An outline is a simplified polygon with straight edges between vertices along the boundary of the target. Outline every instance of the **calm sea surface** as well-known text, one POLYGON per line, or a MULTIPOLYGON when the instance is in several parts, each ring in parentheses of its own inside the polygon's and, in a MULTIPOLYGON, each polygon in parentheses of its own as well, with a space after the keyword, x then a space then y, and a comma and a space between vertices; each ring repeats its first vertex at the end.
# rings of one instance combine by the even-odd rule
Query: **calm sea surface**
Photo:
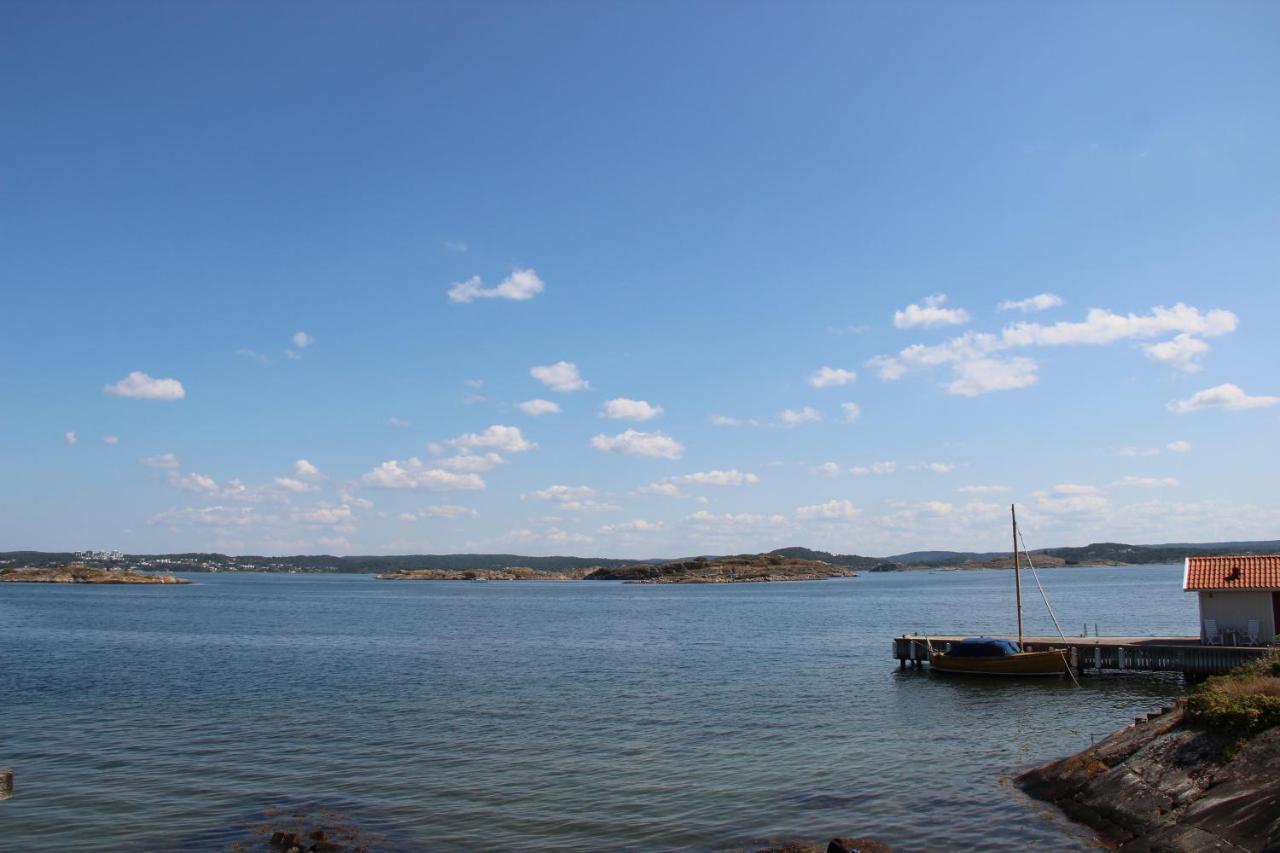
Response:
MULTIPOLYGON (((0 804, 0 850, 218 850, 247 836, 269 806, 333 808, 386 838, 388 849, 711 850, 750 846, 768 839, 856 833, 878 837, 902 849, 1079 850, 1093 837, 1010 787, 1009 774, 1075 750, 1179 694, 1178 678, 1093 676, 1079 690, 1067 682, 977 682, 896 669, 889 637, 904 632, 1008 633, 1012 625, 1012 575, 1006 571, 886 573, 822 582, 671 587, 614 583, 380 582, 366 576, 196 575, 186 588, 0 585, 0 765, 16 769, 16 797, 0 804)), ((1194 633, 1195 600, 1180 591, 1180 566, 1041 570, 1042 578, 1068 635, 1096 621, 1103 634, 1194 633)), ((1052 631, 1031 583, 1027 632, 1052 631)))

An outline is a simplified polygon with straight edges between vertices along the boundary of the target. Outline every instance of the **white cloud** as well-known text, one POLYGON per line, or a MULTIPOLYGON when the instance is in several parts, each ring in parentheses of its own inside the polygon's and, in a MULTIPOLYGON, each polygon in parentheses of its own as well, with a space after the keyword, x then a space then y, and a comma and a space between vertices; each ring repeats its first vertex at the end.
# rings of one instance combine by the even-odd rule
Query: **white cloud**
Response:
POLYGON ((335 507, 319 507, 307 510, 298 510, 291 513, 291 518, 295 521, 309 524, 324 525, 342 524, 351 520, 353 512, 347 505, 335 507))
POLYGON ((263 520, 252 507, 211 506, 209 507, 174 509, 158 513, 151 518, 151 523, 175 527, 181 524, 195 524, 212 527, 240 527, 254 524, 263 520))
POLYGON ((681 458, 685 448, 680 442, 661 432, 643 432, 630 429, 612 437, 601 434, 592 438, 590 443, 592 447, 603 452, 608 452, 674 460, 681 458))
POLYGON ((1113 487, 1158 488, 1169 488, 1179 486, 1179 481, 1172 477, 1144 477, 1128 475, 1109 485, 1113 487))
POLYGON ((1100 513, 1108 511, 1111 506, 1109 501, 1104 495, 1093 493, 1069 493, 1050 494, 1043 492, 1037 492, 1032 495, 1036 498, 1035 509, 1050 514, 1065 514, 1100 513))
POLYGON ((103 390, 108 394, 122 398, 137 399, 162 400, 166 401, 183 399, 186 391, 179 380, 170 378, 156 379, 141 371, 132 371, 124 378, 115 383, 106 385, 103 390))
POLYGON ((1084 495, 1097 494, 1101 491, 1098 487, 1090 485, 1070 483, 1064 483, 1053 486, 1053 492, 1058 494, 1073 495, 1084 495))
POLYGON ((1038 366, 1034 360, 1024 357, 1000 358, 983 358, 958 362, 953 365, 954 378, 946 387, 949 393, 961 396, 976 396, 995 391, 1012 390, 1027 387, 1036 383, 1038 366))
POLYGON ((209 494, 217 493, 219 488, 215 480, 210 476, 198 473, 192 473, 184 475, 176 471, 169 471, 169 483, 177 488, 187 491, 209 494))
POLYGON ((423 518, 439 518, 454 519, 466 517, 474 517, 478 514, 475 509, 463 506, 446 504, 429 506, 425 507, 418 511, 418 517, 423 518))
POLYGON ((305 459, 299 459, 294 462, 293 469, 295 476, 302 479, 312 481, 319 481, 325 479, 324 475, 320 471, 314 464, 305 459))
POLYGON ((578 486, 554 485, 521 497, 525 500, 534 499, 562 503, 566 503, 591 498, 597 494, 595 489, 586 485, 578 486))
POLYGON ((179 467, 180 463, 178 457, 172 452, 164 453, 144 458, 141 463, 150 467, 166 469, 175 469, 179 467))
POLYGON ((656 418, 663 414, 664 408, 660 405, 653 405, 646 401, 626 398, 616 398, 606 402, 601 413, 602 417, 613 419, 644 421, 656 418))
POLYGON ((588 486, 555 485, 521 496, 522 501, 534 499, 556 503, 560 509, 568 511, 616 511, 622 508, 616 505, 595 500, 596 490, 588 486))
POLYGON ((408 522, 414 522, 437 518, 455 519, 467 517, 474 517, 478 514, 473 508, 455 505, 434 505, 425 507, 415 512, 403 512, 396 515, 397 519, 408 522))
MULTIPOLYGON (((1083 322, 1061 322, 1049 325, 1023 321, 1006 326, 999 334, 969 332, 937 345, 915 344, 904 349, 894 356, 877 356, 868 361, 885 381, 898 379, 911 370, 947 365, 953 370, 953 380, 946 387, 950 393, 968 396, 1026 387, 1036 382, 1037 362, 1025 357, 1001 356, 1002 352, 1016 348, 1076 345, 1106 345, 1123 339, 1148 338, 1180 333, 1208 338, 1235 331, 1239 319, 1230 311, 1215 309, 1203 313, 1180 302, 1171 308, 1156 306, 1150 313, 1121 315, 1102 309, 1091 309, 1083 322)), ((1169 352, 1185 352, 1189 346, 1179 343, 1169 352)))
POLYGON ((927 327, 962 324, 968 322, 970 318, 968 312, 963 309, 950 309, 942 307, 947 299, 946 294, 935 294, 925 298, 922 305, 910 304, 904 309, 895 312, 893 318, 894 325, 898 328, 927 327))
POLYGON ((642 486, 635 490, 635 494, 640 495, 653 495, 677 498, 687 497, 676 484, 665 481, 659 481, 642 486))
POLYGON ((506 464, 507 460, 499 454, 492 452, 486 452, 482 454, 461 453, 455 456, 439 459, 436 463, 441 467, 452 471, 467 472, 486 472, 502 464, 506 464))
POLYGON ((861 412, 861 408, 857 403, 851 402, 843 402, 841 406, 844 422, 851 423, 859 419, 861 412))
POLYGON ((544 290, 544 283, 532 268, 515 270, 495 288, 484 288, 480 276, 474 276, 466 281, 453 285, 448 292, 449 299, 456 303, 469 303, 478 298, 498 298, 517 301, 529 300, 544 290))
POLYGON ((486 488, 484 482, 476 473, 456 473, 440 468, 427 467, 415 456, 401 462, 393 459, 383 463, 362 477, 363 482, 373 487, 395 489, 457 490, 477 490, 486 488))
POLYGON ((1064 305, 1064 299, 1052 293, 1042 293, 1022 300, 1007 300, 998 304, 997 310, 1002 311, 1016 310, 1025 313, 1037 312, 1064 305))
POLYGON ((510 454, 521 453, 535 449, 538 445, 525 439, 518 427, 502 425, 491 425, 481 434, 469 433, 450 439, 445 443, 462 450, 480 450, 487 449, 510 454))
POLYGON ((896 357, 880 355, 867 360, 867 365, 876 369, 878 374, 882 380, 889 381, 899 379, 908 372, 908 367, 902 359, 896 357))
POLYGON ((1182 333, 1169 340, 1154 344, 1143 345, 1143 350, 1149 358, 1168 364, 1176 369, 1186 372, 1199 372, 1203 367, 1197 360, 1211 349, 1210 345, 1201 339, 1182 333))
POLYGON ((538 416, 546 414, 559 413, 561 410, 560 406, 554 402, 543 399, 538 398, 516 403, 516 407, 525 413, 532 416, 538 416))
POLYGON ((393 416, 387 418, 386 424, 387 426, 397 428, 406 428, 410 426, 410 421, 393 416))
POLYGON ((1240 410, 1273 406, 1280 403, 1280 396, 1249 396, 1238 385, 1227 383, 1221 385, 1199 391, 1186 400, 1173 401, 1166 405, 1170 411, 1180 414, 1185 414, 1208 408, 1223 408, 1231 410, 1240 410))
POLYGON ((856 380, 856 373, 847 369, 824 366, 809 376, 807 383, 814 388, 822 388, 842 386, 850 383, 856 380))
POLYGON ((977 494, 992 494, 1005 493, 1010 491, 1010 487, 1003 485, 970 485, 957 488, 957 491, 962 493, 977 494))
POLYGON ((715 470, 703 472, 697 472, 668 478, 669 482, 685 485, 739 486, 757 484, 760 479, 756 474, 735 470, 715 470))
POLYGON ((841 466, 834 462, 829 461, 820 464, 809 469, 811 474, 828 478, 835 478, 839 476, 841 472, 841 466))
POLYGON ((314 485, 294 478, 284 477, 276 477, 273 482, 279 487, 293 493, 302 493, 314 491, 318 488, 314 485))
POLYGON ((449 251, 459 253, 466 253, 470 247, 466 241, 458 240, 442 240, 442 247, 449 251))
POLYGON ((1146 457, 1158 455, 1160 452, 1159 448, 1128 446, 1120 448, 1117 452, 1118 455, 1128 457, 1146 457))
POLYGON ((920 463, 909 466, 909 469, 915 471, 927 471, 939 474, 945 474, 951 472, 955 467, 954 463, 932 462, 930 463, 920 463))
POLYGON ((556 527, 551 527, 541 531, 526 529, 516 529, 509 532, 505 538, 519 542, 539 542, 557 545, 587 543, 593 541, 590 535, 566 531, 556 527))
POLYGON ((1192 450, 1192 446, 1190 442, 1183 440, 1177 440, 1167 444, 1166 447, 1169 451, 1177 453, 1185 453, 1192 450))
POLYGON ((891 474, 895 472, 897 468, 897 463, 893 461, 881 461, 868 466, 857 466, 850 469, 850 473, 856 476, 866 476, 872 474, 880 475, 891 474))
POLYGON ((562 360, 553 364, 530 367, 530 375, 553 390, 561 392, 570 392, 590 388, 589 383, 581 377, 578 367, 575 363, 562 360))
POLYGON ((788 523, 786 517, 780 514, 728 513, 716 514, 701 510, 686 517, 686 521, 699 527, 731 531, 744 531, 762 527, 771 527, 784 526, 788 523))
POLYGON ((597 531, 602 534, 627 533, 653 533, 661 531, 665 526, 661 521, 653 522, 642 519, 636 519, 626 522, 601 526, 597 531))
POLYGON ((120 440, 117 436, 113 435, 107 435, 102 438, 103 443, 111 446, 118 445, 120 440))
POLYGON ((316 339, 304 331, 298 331, 291 337, 291 341, 294 348, 301 350, 306 348, 314 343, 316 339))
POLYGON ((797 521, 810 521, 814 520, 829 521, 850 521, 858 517, 861 511, 848 500, 833 500, 824 503, 799 507, 795 510, 794 514, 797 521))
POLYGON ((718 415, 712 415, 709 420, 714 426, 725 427, 730 427, 747 426, 754 427, 759 426, 759 422, 755 419, 742 419, 728 416, 718 415))
POLYGON ((784 409, 779 415, 783 423, 788 426, 796 426, 808 422, 813 422, 820 421, 822 417, 820 413, 812 407, 806 406, 799 410, 784 409))
POLYGON ((1048 326, 1024 322, 1014 324, 1002 330, 1001 339, 1006 347, 1023 346, 1053 346, 1083 344, 1101 345, 1131 338, 1149 338, 1172 332, 1216 336, 1233 332, 1239 323, 1235 313, 1221 309, 1214 309, 1202 314, 1198 309, 1178 302, 1171 308, 1157 306, 1147 315, 1120 315, 1104 309, 1091 309, 1083 322, 1059 322, 1048 326))
POLYGON ((78 443, 78 438, 75 431, 66 431, 63 436, 63 440, 66 445, 73 446, 78 443))

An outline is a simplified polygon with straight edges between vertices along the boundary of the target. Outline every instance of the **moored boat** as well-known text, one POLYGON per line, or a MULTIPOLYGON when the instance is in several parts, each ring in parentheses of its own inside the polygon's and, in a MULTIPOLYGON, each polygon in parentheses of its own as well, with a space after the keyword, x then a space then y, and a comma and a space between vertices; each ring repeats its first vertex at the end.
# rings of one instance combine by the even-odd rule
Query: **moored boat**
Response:
POLYGON ((933 671, 958 674, 1017 676, 1044 676, 1065 674, 1068 666, 1065 649, 1029 652, 1021 650, 1019 646, 1010 640, 985 637, 973 637, 951 645, 945 652, 935 651, 930 645, 930 666, 933 671))
POLYGON ((931 670, 946 673, 973 675, 1027 676, 1043 676, 1071 674, 1066 648, 1027 652, 1023 647, 1023 633, 1019 541, 1015 508, 1011 504, 1011 519, 1013 527, 1013 558, 1017 623, 1017 641, 985 637, 967 638, 958 643, 951 643, 945 651, 936 650, 929 643, 929 660, 931 670))

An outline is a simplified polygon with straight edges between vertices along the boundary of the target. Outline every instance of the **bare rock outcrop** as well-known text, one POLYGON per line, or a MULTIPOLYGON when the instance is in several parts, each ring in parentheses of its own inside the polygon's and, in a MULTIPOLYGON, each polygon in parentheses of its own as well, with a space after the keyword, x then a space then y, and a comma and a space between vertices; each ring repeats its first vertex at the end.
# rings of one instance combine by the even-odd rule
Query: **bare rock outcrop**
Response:
POLYGON ((1189 851, 1219 850, 1280 851, 1280 729, 1271 729, 1245 741, 1227 735, 1188 726, 1181 708, 1115 733, 1082 753, 1049 763, 1021 775, 1017 781, 1031 795, 1058 805, 1067 815, 1098 830, 1126 851, 1189 851))

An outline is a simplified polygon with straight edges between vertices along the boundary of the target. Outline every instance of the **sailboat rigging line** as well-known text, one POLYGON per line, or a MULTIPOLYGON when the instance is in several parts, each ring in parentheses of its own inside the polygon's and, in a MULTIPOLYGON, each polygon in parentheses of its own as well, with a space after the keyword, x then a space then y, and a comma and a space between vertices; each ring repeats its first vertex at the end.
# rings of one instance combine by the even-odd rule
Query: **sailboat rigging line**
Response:
MULTIPOLYGON (((1063 642, 1067 641, 1041 583, 1020 530, 1015 530, 1022 547, 1022 551, 1028 566, 1031 570, 1036 583, 1051 619, 1063 642)), ((1076 686, 1081 687, 1070 665, 1069 664, 1067 670, 1076 686)))

